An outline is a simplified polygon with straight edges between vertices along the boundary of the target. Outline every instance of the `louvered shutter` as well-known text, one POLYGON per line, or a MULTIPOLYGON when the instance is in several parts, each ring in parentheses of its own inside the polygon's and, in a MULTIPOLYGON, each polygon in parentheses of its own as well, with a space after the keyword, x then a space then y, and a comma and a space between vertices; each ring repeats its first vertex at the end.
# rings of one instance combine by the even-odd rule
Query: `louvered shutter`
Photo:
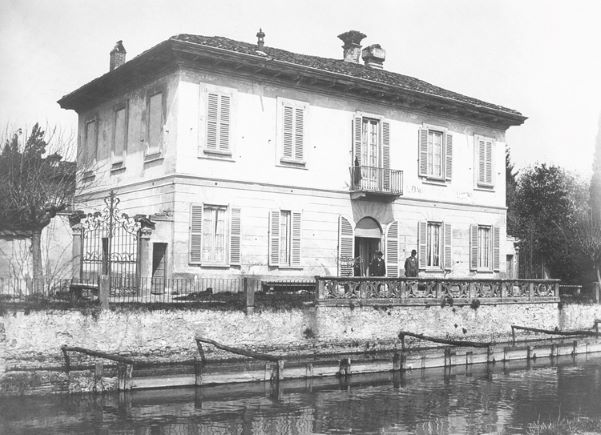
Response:
POLYGON ((452 180, 452 172, 453 150, 453 138, 451 134, 446 134, 446 138, 445 161, 445 176, 446 180, 452 180))
POLYGON ((269 229, 269 254, 268 252, 270 266, 279 266, 279 254, 280 234, 279 236, 280 228, 280 210, 270 210, 269 229))
POLYGON ((294 135, 293 128, 293 108, 289 106, 284 105, 283 110, 283 157, 289 159, 293 159, 293 142, 294 144, 293 135, 294 135))
POLYGON ((452 270, 453 261, 452 260, 452 228, 450 224, 444 224, 444 270, 452 270))
POLYGON ((349 220, 342 216, 339 216, 338 247, 338 276, 353 276, 354 272, 352 259, 354 258, 354 232, 353 227, 349 221, 349 220))
POLYGON ((390 188, 390 176, 391 178, 390 169, 390 123, 386 121, 382 121, 382 161, 384 173, 383 174, 383 189, 387 192, 390 188))
POLYGON ((478 147, 478 183, 485 183, 486 177, 485 171, 486 169, 485 161, 486 159, 485 152, 486 154, 486 148, 484 140, 480 138, 477 139, 478 147))
POLYGON ((291 266, 300 267, 301 263, 301 241, 302 237, 301 218, 301 211, 292 211, 291 214, 292 219, 291 238, 291 266))
POLYGON ((304 108, 295 108, 295 136, 294 143, 295 147, 294 152, 294 159, 297 161, 302 161, 304 157, 304 108))
POLYGON ((478 268, 478 225, 471 225, 470 228, 470 270, 476 271, 478 268))
POLYGON ((399 276, 399 226, 398 221, 395 221, 389 225, 386 238, 386 276, 395 278, 399 276))
POLYGON ((207 139, 206 148, 209 150, 217 150, 218 120, 218 116, 219 96, 213 93, 209 93, 208 96, 207 128, 207 139))
POLYGON ((500 271, 500 228, 496 226, 492 227, 493 238, 492 243, 493 241, 493 271, 500 271))
POLYGON ((492 185, 492 142, 490 141, 486 141, 486 150, 485 165, 486 171, 485 169, 486 174, 485 181, 487 184, 492 185))
POLYGON ((231 208, 230 231, 230 265, 241 265, 241 208, 231 208))
POLYGON ((190 264, 201 264, 201 251, 203 206, 201 205, 192 205, 190 213, 190 236, 189 259, 190 264))
POLYGON ((428 129, 419 129, 418 142, 418 176, 428 176, 428 129))
POLYGON ((427 222, 418 222, 418 267, 425 270, 427 262, 427 222))
POLYGON ((220 95, 219 122, 219 151, 228 151, 230 147, 229 145, 230 141, 230 129, 231 101, 230 96, 224 95, 220 95))
MULTIPOLYGON (((361 159, 362 132, 362 116, 355 116, 354 120, 353 129, 353 138, 354 154, 355 160, 353 164, 357 161, 360 166, 362 164, 361 159)), ((368 164, 368 162, 365 163, 368 164)))

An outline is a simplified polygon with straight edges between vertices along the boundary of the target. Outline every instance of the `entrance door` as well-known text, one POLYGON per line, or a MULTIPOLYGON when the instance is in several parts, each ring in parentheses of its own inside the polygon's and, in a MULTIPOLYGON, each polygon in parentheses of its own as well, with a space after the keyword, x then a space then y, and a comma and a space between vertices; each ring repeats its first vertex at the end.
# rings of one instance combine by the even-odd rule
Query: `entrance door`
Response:
POLYGON ((369 265, 375 256, 376 252, 380 250, 380 238, 355 237, 355 257, 357 260, 355 264, 354 275, 357 276, 370 276, 369 269, 369 265))
POLYGON ((153 243, 153 254, 152 277, 152 293, 163 293, 165 286, 165 271, 166 255, 167 243, 153 243))

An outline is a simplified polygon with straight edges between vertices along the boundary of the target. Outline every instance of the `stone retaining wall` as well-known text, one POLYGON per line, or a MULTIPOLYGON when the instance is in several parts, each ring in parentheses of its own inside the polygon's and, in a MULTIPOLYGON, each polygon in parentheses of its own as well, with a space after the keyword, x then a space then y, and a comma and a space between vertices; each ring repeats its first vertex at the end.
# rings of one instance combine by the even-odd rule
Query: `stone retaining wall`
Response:
MULTIPOLYGON (((158 362, 190 360, 198 356, 194 335, 198 334, 231 346, 289 355, 391 349, 399 346, 398 332, 402 330, 440 337, 488 341, 505 341, 511 338, 511 323, 539 328, 552 329, 559 325, 564 329, 591 328, 594 318, 601 318, 601 306, 569 305, 559 310, 557 304, 523 304, 483 305, 476 309, 466 306, 442 306, 348 307, 308 307, 304 309, 280 310, 266 310, 248 315, 237 311, 186 310, 128 311, 108 311, 89 313, 67 311, 7 312, 0 320, 0 389, 6 389, 6 381, 22 370, 40 371, 53 367, 58 371, 65 366, 60 348, 63 345, 76 346, 158 362)), ((206 346, 207 357, 212 359, 229 358, 233 355, 206 346)), ((74 362, 92 363, 82 359, 75 355, 74 362)), ((26 394, 28 388, 20 388, 26 394)))

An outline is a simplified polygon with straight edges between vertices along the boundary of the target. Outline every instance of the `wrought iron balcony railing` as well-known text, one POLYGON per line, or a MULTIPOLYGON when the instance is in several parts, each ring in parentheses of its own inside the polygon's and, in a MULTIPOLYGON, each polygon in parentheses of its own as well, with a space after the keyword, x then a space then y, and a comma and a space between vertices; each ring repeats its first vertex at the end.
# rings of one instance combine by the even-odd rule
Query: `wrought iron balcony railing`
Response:
POLYGON ((356 192, 361 192, 395 196, 400 196, 403 192, 403 171, 377 167, 360 165, 362 166, 354 166, 350 167, 351 179, 351 191, 356 192))

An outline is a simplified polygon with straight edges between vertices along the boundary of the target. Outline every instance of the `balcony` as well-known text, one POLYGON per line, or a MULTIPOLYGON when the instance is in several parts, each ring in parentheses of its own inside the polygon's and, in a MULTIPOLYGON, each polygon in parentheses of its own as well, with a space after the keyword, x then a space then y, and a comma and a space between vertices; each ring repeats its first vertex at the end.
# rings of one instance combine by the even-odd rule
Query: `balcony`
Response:
POLYGON ((403 171, 377 167, 367 166, 350 166, 351 184, 351 199, 370 198, 375 198, 393 200, 397 197, 403 195, 403 171))

